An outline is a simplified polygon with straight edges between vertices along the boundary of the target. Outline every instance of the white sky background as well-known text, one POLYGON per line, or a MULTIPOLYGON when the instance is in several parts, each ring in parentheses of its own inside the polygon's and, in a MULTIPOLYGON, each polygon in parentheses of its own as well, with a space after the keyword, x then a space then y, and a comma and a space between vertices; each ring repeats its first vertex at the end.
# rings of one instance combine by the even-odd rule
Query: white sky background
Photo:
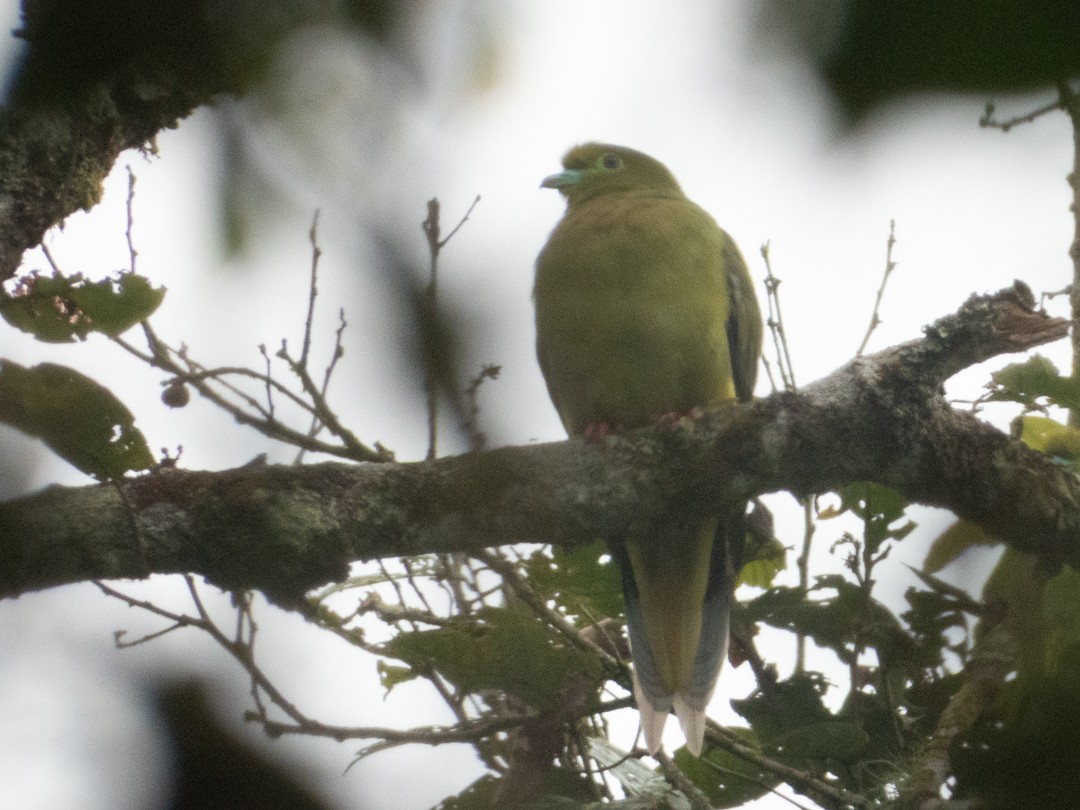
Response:
MULTIPOLYGON (((770 240, 797 375, 805 384, 847 361, 863 337, 882 272, 889 219, 896 219, 898 262, 870 350, 919 336, 921 326, 955 309, 971 292, 996 290, 1022 277, 1038 292, 1068 284, 1070 130, 1063 113, 1004 134, 977 128, 985 98, 929 98, 888 107, 857 130, 840 136, 807 69, 752 47, 747 6, 692 0, 669 2, 517 2, 433 4, 412 35, 409 71, 371 51, 315 31, 304 36, 282 68, 292 90, 280 98, 286 117, 250 141, 268 189, 265 216, 254 224, 250 258, 226 266, 216 248, 217 115, 202 110, 159 138, 160 159, 123 155, 97 210, 73 216, 48 242, 62 269, 97 276, 126 266, 124 164, 136 172, 135 235, 140 271, 170 290, 154 322, 164 339, 186 343, 204 365, 260 365, 257 344, 300 343, 310 256, 307 234, 314 208, 321 208, 320 350, 327 355, 339 305, 347 311, 346 354, 331 390, 331 404, 363 440, 380 440, 408 461, 425 452, 424 406, 418 382, 402 372, 403 314, 380 273, 368 227, 402 235, 421 264, 426 251, 419 227, 429 197, 439 196, 447 231, 479 192, 484 199, 441 256, 441 301, 466 319, 466 372, 494 361, 504 373, 483 389, 484 425, 495 445, 563 437, 534 358, 530 292, 534 257, 563 209, 558 194, 537 188, 569 145, 592 138, 625 144, 656 155, 739 242, 756 278, 763 274, 757 247, 770 240)), ((0 604, 0 808, 152 808, 146 773, 157 763, 151 716, 139 712, 138 677, 181 667, 212 673, 238 672, 209 641, 189 631, 122 654, 112 648, 113 629, 150 630, 160 626, 80 585, 0 604)), ((96 336, 82 345, 46 347, 0 324, 0 354, 25 365, 48 360, 72 365, 113 389, 135 413, 153 448, 184 446, 183 465, 210 470, 238 466, 262 451, 281 463, 295 456, 200 402, 172 411, 159 404, 160 380, 96 336)), ((261 652, 278 684, 312 715, 335 723, 402 726, 449 721, 449 714, 406 685, 384 703, 371 661, 276 611, 263 609, 261 652)), ((285 740, 264 747, 300 757, 342 807, 424 808, 476 778, 465 747, 412 747, 378 755, 341 776, 358 744, 285 740)), ((0 427, 0 453, 34 463, 13 496, 54 483, 83 486, 88 480, 20 434, 0 427)), ((948 516, 919 509, 920 530, 893 553, 882 593, 896 606, 910 581, 898 561, 918 562, 948 516)), ((727 670, 721 680, 713 715, 730 721, 725 698, 745 696, 753 686, 748 672, 727 670)), ((161 578, 128 590, 183 606, 178 582, 161 578)), ((956 581, 976 588, 992 557, 973 555, 951 571, 956 581)), ((952 382, 950 394, 975 397, 989 370, 980 367, 952 382)), ((244 681, 237 677, 222 706, 235 719, 244 708, 244 681)), ((801 515, 791 513, 778 524, 785 542, 798 542, 801 515)), ((1047 98, 1001 100, 1002 115, 1024 111, 1047 98)), ((257 120, 250 104, 224 103, 229 114, 257 120)), ((817 548, 825 549, 841 529, 824 523, 817 548)), ((628 747, 633 733, 629 723, 613 742, 628 747)), ((1064 345, 1043 352, 1066 365, 1064 345)), ((28 267, 45 267, 40 254, 30 253, 28 267)), ((461 449, 448 430, 445 452, 461 449)), ((758 807, 791 807, 772 797, 758 807)), ((785 661, 787 647, 766 653, 785 661)))

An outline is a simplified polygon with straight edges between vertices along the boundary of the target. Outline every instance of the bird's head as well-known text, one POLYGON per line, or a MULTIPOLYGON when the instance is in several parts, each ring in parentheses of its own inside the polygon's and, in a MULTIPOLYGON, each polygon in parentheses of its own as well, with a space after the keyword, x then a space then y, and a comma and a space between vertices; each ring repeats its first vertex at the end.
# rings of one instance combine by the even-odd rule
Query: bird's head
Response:
POLYGON ((562 162, 564 170, 544 178, 540 187, 556 189, 566 197, 570 205, 604 194, 644 189, 681 195, 681 189, 669 170, 660 162, 641 152, 626 147, 592 142, 573 147, 565 155, 562 162))

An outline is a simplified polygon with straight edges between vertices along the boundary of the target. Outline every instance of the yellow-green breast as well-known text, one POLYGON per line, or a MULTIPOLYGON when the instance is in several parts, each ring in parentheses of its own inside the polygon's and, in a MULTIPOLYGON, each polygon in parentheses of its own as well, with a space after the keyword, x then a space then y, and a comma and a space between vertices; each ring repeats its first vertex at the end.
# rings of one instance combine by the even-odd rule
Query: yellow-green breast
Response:
POLYGON ((538 257, 535 289, 538 356, 553 400, 569 433, 580 433, 592 422, 627 428, 643 425, 653 417, 736 398, 727 332, 729 300, 724 257, 731 252, 730 238, 704 210, 686 198, 672 179, 669 185, 625 185, 576 201, 571 196, 567 211, 538 257))

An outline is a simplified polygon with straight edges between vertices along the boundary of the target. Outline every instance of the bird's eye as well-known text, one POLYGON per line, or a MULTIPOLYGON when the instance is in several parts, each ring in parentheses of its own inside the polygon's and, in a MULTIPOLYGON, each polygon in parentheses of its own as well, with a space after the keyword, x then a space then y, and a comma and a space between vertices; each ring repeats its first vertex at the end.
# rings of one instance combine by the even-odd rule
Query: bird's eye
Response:
POLYGON ((603 157, 601 162, 604 168, 610 170, 615 170, 621 168, 622 164, 622 159, 616 154, 612 153, 606 153, 603 157))

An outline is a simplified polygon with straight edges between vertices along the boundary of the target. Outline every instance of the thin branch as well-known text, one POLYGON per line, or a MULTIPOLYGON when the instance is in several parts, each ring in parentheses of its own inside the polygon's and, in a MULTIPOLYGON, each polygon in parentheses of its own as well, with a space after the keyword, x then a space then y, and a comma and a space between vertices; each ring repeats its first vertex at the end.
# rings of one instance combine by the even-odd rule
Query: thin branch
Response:
MULTIPOLYGON (((285 361, 293 372, 298 377, 305 392, 310 398, 313 411, 332 434, 342 440, 347 449, 359 455, 367 455, 372 452, 347 428, 341 423, 337 416, 330 408, 319 388, 311 377, 305 365, 292 358, 287 349, 287 346, 283 340, 281 349, 277 352, 277 356, 285 361)), ((378 460, 385 461, 389 460, 384 453, 378 453, 379 458, 366 458, 365 460, 373 461, 378 460)), ((312 436, 309 440, 314 440, 312 436)))
POLYGON ((268 365, 266 373, 258 372, 245 367, 226 367, 204 368, 185 373, 177 373, 165 382, 184 384, 208 380, 221 381, 230 376, 247 377, 263 384, 266 389, 267 407, 263 407, 257 400, 236 388, 237 394, 267 419, 274 419, 273 391, 278 392, 299 407, 310 413, 316 412, 312 405, 273 378, 270 374, 268 365))
POLYGON ((451 239, 469 219, 473 211, 481 200, 481 195, 477 194, 464 215, 439 244, 440 248, 446 245, 451 239))
MULTIPOLYGON (((799 585, 805 594, 810 588, 810 571, 809 564, 812 545, 816 530, 815 514, 816 504, 816 498, 809 497, 798 499, 803 511, 804 527, 801 550, 796 562, 799 579, 799 585)), ((795 673, 801 673, 805 671, 806 634, 800 630, 796 635, 796 650, 795 673)))
MULTIPOLYGON (((308 409, 308 404, 272 378, 272 362, 265 343, 259 343, 258 349, 264 361, 265 372, 261 375, 264 383, 266 403, 266 412, 271 419, 275 417, 275 405, 273 396, 274 388, 279 386, 279 391, 283 389, 287 396, 301 402, 301 407, 308 409)), ((313 423, 317 418, 313 413, 313 423)), ((248 372, 257 377, 253 372, 248 372)))
MULTIPOLYGON (((1072 376, 1074 380, 1080 380, 1080 94, 1073 90, 1067 82, 1058 82, 1059 99, 1058 103, 1068 114, 1072 125, 1073 147, 1073 163, 1067 179, 1072 192, 1072 199, 1069 209, 1072 215, 1074 228, 1073 237, 1068 252, 1073 264, 1073 273, 1070 294, 1071 318, 1073 326, 1071 339, 1072 343, 1072 376)), ((1073 427, 1080 427, 1080 409, 1069 409, 1068 424, 1073 427)))
POLYGON ((128 190, 126 202, 126 229, 125 233, 129 254, 129 269, 131 273, 135 273, 136 269, 137 252, 134 246, 133 233, 133 205, 135 192, 136 177, 129 164, 126 168, 128 177, 128 190))
MULTIPOLYGON (((427 206, 427 218, 420 224, 429 248, 429 279, 425 294, 425 302, 428 318, 434 319, 438 311, 438 262, 441 251, 449 241, 468 220, 481 198, 478 194, 464 215, 445 238, 441 237, 440 211, 441 207, 438 198, 429 199, 427 206)), ((438 454, 438 396, 435 364, 429 355, 427 363, 425 382, 427 397, 428 442, 427 460, 434 460, 438 454)))
POLYGON ((1006 133, 1015 126, 1032 122, 1046 114, 1063 108, 1063 102, 1060 98, 1052 101, 1025 114, 1002 121, 996 120, 995 115, 996 109, 993 102, 987 102, 984 112, 978 122, 980 127, 998 129, 1006 133))
POLYGON ((43 242, 39 246, 48 264, 55 274, 62 275, 62 273, 57 262, 46 244, 43 242))
POLYGON ((491 551, 483 550, 474 552, 474 556, 502 577, 509 588, 540 617, 559 632, 576 648, 591 655, 597 656, 607 665, 614 668, 621 668, 625 666, 596 645, 581 636, 581 632, 560 614, 549 607, 544 600, 512 564, 491 551))
POLYGON ((728 779, 734 779, 746 781, 759 786, 768 792, 789 803, 800 810, 810 810, 810 809, 782 793, 772 784, 762 779, 752 777, 745 773, 721 767, 706 757, 700 761, 708 768, 722 774, 728 779))
MULTIPOLYGON (((437 311, 438 257, 442 246, 440 239, 440 204, 438 198, 433 198, 428 201, 428 215, 421 225, 429 246, 429 281, 425 293, 425 300, 428 318, 434 318, 437 311)), ((427 398, 428 447, 425 459, 430 460, 437 458, 438 428, 438 403, 435 364, 428 352, 427 356, 425 382, 427 398)))
MULTIPOLYGON (((92 583, 107 596, 123 601, 130 607, 136 607, 169 620, 173 622, 175 627, 197 627, 200 623, 200 619, 166 610, 151 602, 134 598, 115 589, 100 580, 93 580, 92 583)), ((119 640, 125 631, 118 631, 114 635, 120 647, 119 640)), ((147 636, 143 640, 160 636, 169 630, 147 636)), ((137 642, 126 642, 124 646, 134 646, 137 642)))
POLYGON ((893 258, 893 248, 896 243, 895 234, 895 220, 891 219, 889 225, 889 233, 887 241, 886 259, 885 266, 881 283, 877 291, 869 325, 865 334, 856 352, 856 356, 862 356, 875 329, 881 324, 880 309, 887 284, 896 264, 893 258))
POLYGON ((300 367, 306 370, 311 347, 314 316, 317 293, 318 265, 322 252, 317 240, 318 230, 319 211, 316 209, 309 232, 309 238, 312 248, 312 255, 309 286, 307 314, 305 318, 302 350, 298 363, 300 367))
POLYGON ((675 763, 666 753, 660 751, 654 757, 660 765, 661 771, 668 782, 686 798, 692 810, 713 810, 708 798, 675 763))
MULTIPOLYGON (((434 611, 431 606, 423 589, 419 587, 416 580, 411 558, 407 557, 402 557, 400 562, 405 571, 406 581, 410 586, 419 601, 428 612, 434 614, 434 611)), ((394 588, 397 593, 400 603, 404 606, 405 600, 401 589, 393 581, 394 588)), ((380 561, 380 569, 385 572, 385 569, 380 561)))
POLYGON ((271 736, 298 735, 326 737, 340 741, 355 739, 379 739, 388 744, 399 745, 416 743, 436 746, 449 743, 476 743, 495 734, 515 728, 535 718, 535 715, 471 719, 452 727, 438 726, 417 727, 412 729, 398 729, 386 727, 338 726, 311 721, 300 723, 290 724, 256 716, 247 713, 245 719, 259 722, 271 736))
MULTIPOLYGON (((394 454, 378 443, 372 448, 358 442, 344 446, 335 445, 312 438, 291 428, 269 415, 259 402, 221 377, 201 378, 206 369, 188 358, 186 348, 172 349, 158 337, 148 322, 142 322, 142 326, 150 354, 141 352, 122 338, 111 338, 121 347, 153 366, 163 370, 177 378, 190 379, 192 387, 202 396, 229 414, 239 423, 252 427, 268 437, 308 450, 358 461, 391 461, 394 454), (217 383, 252 408, 255 413, 250 412, 221 394, 211 386, 211 382, 217 383)), ((271 377, 245 369, 242 374, 266 382, 271 377)), ((274 383, 275 390, 284 390, 274 383)), ((330 414, 331 421, 336 419, 330 414)))
POLYGON ((747 744, 730 730, 710 724, 708 739, 710 743, 740 757, 762 769, 776 775, 800 793, 804 793, 823 805, 843 810, 850 808, 867 808, 871 806, 869 801, 861 796, 829 784, 807 773, 769 758, 747 744))
MULTIPOLYGON (((330 381, 340 359, 344 356, 343 335, 347 325, 343 307, 339 311, 339 324, 335 332, 335 338, 332 356, 324 371, 323 381, 319 393, 320 399, 325 402, 327 397, 330 381)), ((315 438, 325 425, 314 415, 307 435, 311 438, 315 438)), ((302 463, 306 451, 302 447, 293 463, 302 463)))
POLYGON ((766 268, 765 284, 767 295, 767 325, 771 332, 776 355, 776 363, 785 391, 793 391, 797 389, 793 366, 784 328, 778 291, 781 280, 772 273, 769 242, 764 242, 760 249, 766 268))

